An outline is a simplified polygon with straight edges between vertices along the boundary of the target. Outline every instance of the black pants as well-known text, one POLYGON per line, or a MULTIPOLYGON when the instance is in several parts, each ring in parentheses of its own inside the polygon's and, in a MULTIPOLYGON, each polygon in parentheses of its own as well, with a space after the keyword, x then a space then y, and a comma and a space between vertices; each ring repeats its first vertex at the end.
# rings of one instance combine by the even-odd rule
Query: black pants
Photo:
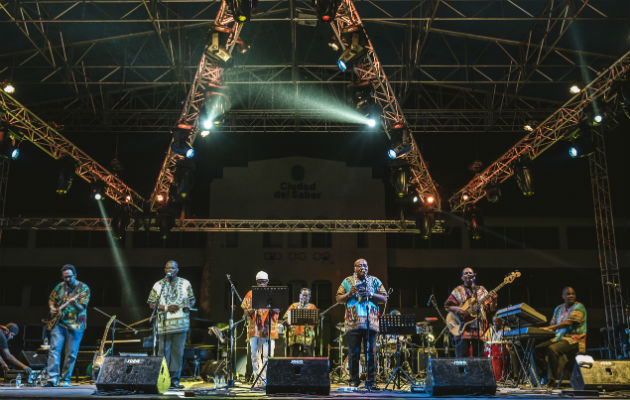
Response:
POLYGON ((312 357, 313 355, 313 346, 304 345, 300 344, 294 344, 290 346, 289 347, 289 356, 292 357, 312 357))
POLYGON ((351 383, 359 384, 359 366, 361 350, 361 345, 363 342, 363 349, 366 355, 366 370, 367 368, 366 382, 368 386, 375 384, 375 371, 376 345, 377 331, 369 331, 369 335, 367 329, 356 329, 347 332, 346 337, 349 351, 350 369, 350 379, 351 383))
POLYGON ((458 341, 453 341, 455 350, 455 354, 457 358, 469 357, 469 349, 472 343, 472 356, 474 357, 483 356, 484 343, 482 340, 476 339, 461 339, 458 341))
POLYGON ((569 360, 577 354, 579 347, 577 342, 572 344, 565 340, 555 341, 550 339, 535 346, 534 358, 538 374, 542 376, 543 378, 547 376, 547 364, 552 379, 557 380, 562 378, 563 372, 566 365, 566 360, 561 357, 565 354, 569 360))

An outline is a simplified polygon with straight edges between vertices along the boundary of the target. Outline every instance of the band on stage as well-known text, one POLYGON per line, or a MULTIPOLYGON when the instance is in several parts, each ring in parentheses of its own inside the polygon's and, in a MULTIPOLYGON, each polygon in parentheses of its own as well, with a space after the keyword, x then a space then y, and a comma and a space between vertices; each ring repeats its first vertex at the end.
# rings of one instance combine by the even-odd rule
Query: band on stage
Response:
MULTIPOLYGON (((567 285, 561 292, 563 303, 555 308, 548 325, 537 331, 541 339, 537 340, 530 355, 519 355, 519 336, 514 336, 507 320, 497 313, 498 290, 521 274, 512 273, 498 288, 490 290, 477 283, 477 275, 471 267, 465 267, 460 275, 462 283, 451 291, 441 310, 433 299, 433 304, 446 326, 441 334, 446 347, 449 342, 454 348, 456 357, 491 357, 496 382, 517 378, 523 372, 522 358, 532 357, 531 368, 535 370, 537 382, 542 385, 555 385, 560 380, 568 378, 566 371, 575 355, 585 352, 587 320, 587 313, 583 304, 577 301, 576 291, 567 285), (448 313, 445 319, 440 312, 448 313)), ((428 357, 437 356, 435 346, 437 339, 430 324, 438 318, 416 323, 416 330, 421 339, 414 344, 410 335, 384 334, 379 328, 386 309, 388 293, 380 278, 369 274, 368 261, 360 257, 353 264, 351 274, 340 283, 336 293, 336 304, 345 306, 344 320, 337 325, 340 335, 335 345, 339 353, 338 369, 348 385, 356 387, 364 384, 367 389, 376 389, 377 370, 392 370, 394 363, 408 373, 413 359, 409 351, 412 345, 425 349, 428 357), (342 340, 347 345, 347 357, 343 359, 342 340), (391 357, 396 351, 399 357, 395 360, 391 357)), ((281 307, 255 308, 253 289, 269 287, 269 275, 263 270, 255 275, 256 286, 245 294, 240 305, 246 322, 247 340, 256 387, 266 386, 266 366, 269 356, 274 357, 277 339, 285 338, 286 354, 291 357, 310 357, 321 355, 316 346, 322 339, 323 334, 315 321, 321 310, 311 302, 311 291, 307 288, 300 288, 297 301, 287 306, 281 320, 281 307), (303 322, 294 316, 306 314, 309 309, 313 319, 303 322)), ((46 386, 70 386, 70 381, 86 326, 90 289, 87 284, 77 280, 77 269, 68 263, 61 268, 61 281, 51 291, 48 302, 50 316, 45 322, 49 330, 50 348, 42 382, 46 386)), ((191 283, 179 275, 179 264, 169 259, 164 268, 165 277, 154 283, 146 302, 153 315, 150 319, 154 335, 154 351, 165 358, 169 371, 172 388, 181 388, 180 380, 185 346, 190 327, 190 311, 194 310, 195 300, 191 283)), ((6 374, 12 365, 30 375, 32 369, 15 358, 9 351, 8 342, 20 331, 17 323, 0 324, 0 365, 6 374)), ((399 311, 395 310, 387 315, 403 317, 399 311)))

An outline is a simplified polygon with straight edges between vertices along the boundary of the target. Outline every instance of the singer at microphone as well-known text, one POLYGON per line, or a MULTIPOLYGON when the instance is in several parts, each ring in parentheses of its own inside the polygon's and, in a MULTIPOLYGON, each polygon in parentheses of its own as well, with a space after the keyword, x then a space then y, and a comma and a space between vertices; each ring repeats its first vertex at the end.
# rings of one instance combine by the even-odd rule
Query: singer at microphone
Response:
POLYGON ((184 388, 179 383, 181 373, 184 349, 187 333, 190 327, 189 312, 195 304, 195 300, 191 284, 188 280, 177 276, 179 271, 178 262, 169 259, 164 268, 165 277, 154 284, 147 301, 150 307, 159 311, 158 318, 154 329, 157 328, 158 350, 158 355, 165 357, 169 370, 172 388, 184 388))

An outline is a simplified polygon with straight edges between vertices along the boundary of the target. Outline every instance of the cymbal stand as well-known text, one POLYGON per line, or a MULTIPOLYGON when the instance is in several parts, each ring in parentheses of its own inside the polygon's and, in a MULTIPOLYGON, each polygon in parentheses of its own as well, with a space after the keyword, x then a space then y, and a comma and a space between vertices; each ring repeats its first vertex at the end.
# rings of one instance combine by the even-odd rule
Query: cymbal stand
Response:
POLYGON ((345 336, 345 332, 340 331, 339 337, 335 340, 338 342, 337 349, 338 347, 338 365, 332 370, 330 374, 332 379, 336 373, 337 382, 341 382, 344 381, 344 373, 343 352, 343 337, 345 336))

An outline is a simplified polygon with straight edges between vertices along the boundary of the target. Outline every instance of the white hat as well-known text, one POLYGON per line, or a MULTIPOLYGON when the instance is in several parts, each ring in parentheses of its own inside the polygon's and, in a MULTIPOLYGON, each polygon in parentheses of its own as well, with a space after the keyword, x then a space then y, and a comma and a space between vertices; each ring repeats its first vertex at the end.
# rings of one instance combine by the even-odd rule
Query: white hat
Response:
POLYGON ((268 280, 268 275, 267 273, 263 271, 259 271, 256 275, 256 280, 268 280))

